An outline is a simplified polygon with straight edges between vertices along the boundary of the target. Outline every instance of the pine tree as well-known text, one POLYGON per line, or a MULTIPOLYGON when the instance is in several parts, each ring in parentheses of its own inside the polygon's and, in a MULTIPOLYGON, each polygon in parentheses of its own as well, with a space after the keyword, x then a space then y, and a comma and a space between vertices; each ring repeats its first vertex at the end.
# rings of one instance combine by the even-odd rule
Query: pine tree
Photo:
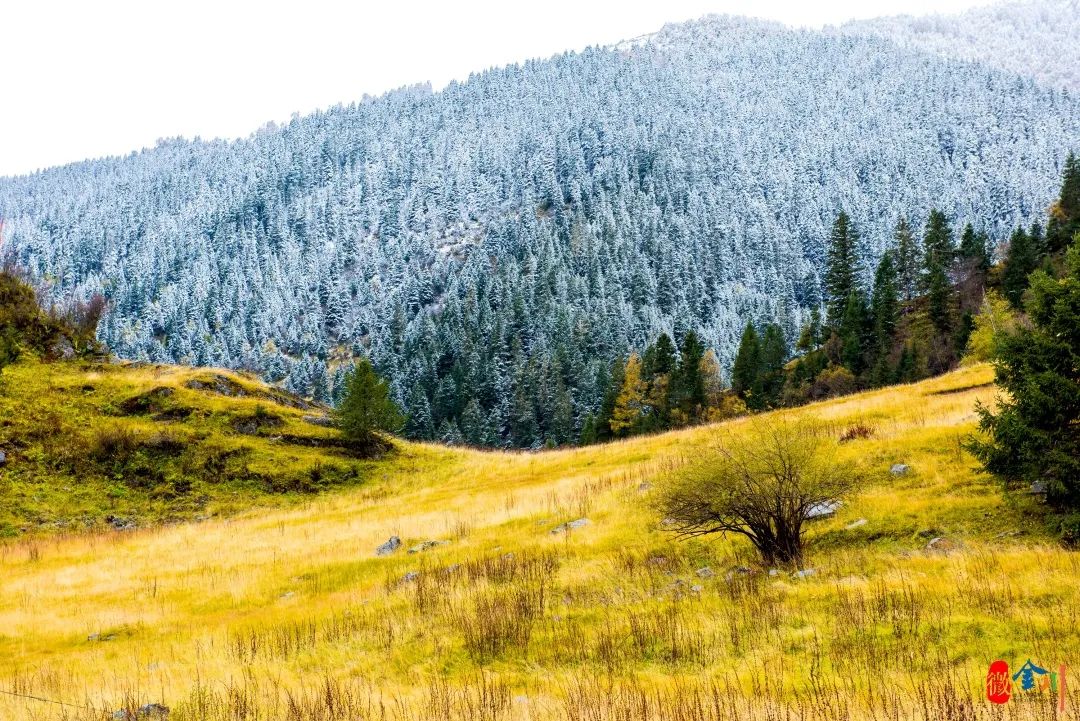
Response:
POLYGON ((867 352, 867 319, 868 313, 865 302, 861 294, 853 290, 849 295, 838 333, 841 344, 841 362, 854 375, 858 376, 865 369, 865 359, 867 352))
POLYGON ((626 362, 621 358, 617 358, 612 362, 610 372, 603 368, 599 370, 598 386, 604 389, 603 398, 599 411, 595 420, 597 439, 601 441, 609 439, 613 437, 610 421, 613 417, 618 396, 622 389, 625 375, 626 362))
POLYGON ((670 374, 676 367, 677 359, 674 345, 670 337, 665 333, 661 333, 652 349, 650 368, 650 375, 665 374, 670 374))
POLYGON ((732 388, 735 393, 746 401, 748 408, 760 408, 763 404, 761 380, 760 376, 761 360, 761 347, 759 337, 752 322, 748 322, 742 336, 732 369, 732 388))
POLYGON ((378 376, 370 362, 363 357, 355 365, 347 378, 344 397, 334 413, 338 427, 347 440, 369 451, 377 451, 383 444, 376 435, 381 432, 397 432, 402 428, 403 416, 390 396, 388 384, 378 376))
POLYGON ((459 428, 464 441, 469 444, 478 446, 483 444, 486 430, 486 425, 483 411, 476 398, 472 398, 466 406, 462 414, 459 428))
POLYGON ((952 233, 945 214, 935 209, 931 211, 927 224, 924 240, 924 264, 923 287, 928 299, 928 312, 931 320, 938 331, 943 334, 948 333, 953 325, 953 300, 954 290, 949 276, 955 252, 953 245, 952 233))
POLYGON ((783 369, 788 356, 787 346, 782 329, 778 324, 772 323, 767 325, 762 336, 760 360, 760 373, 763 402, 767 406, 772 406, 777 404, 784 381, 783 369))
POLYGON ((874 362, 870 380, 876 385, 886 384, 891 378, 892 370, 889 366, 889 354, 892 347, 899 315, 899 300, 898 277, 893 253, 886 252, 883 256, 876 271, 871 298, 870 312, 874 335, 873 344, 874 362))
POLYGON ((1070 244, 1074 235, 1080 231, 1080 161, 1072 151, 1067 156, 1063 173, 1062 185, 1058 200, 1051 208, 1047 232, 1047 251, 1054 253, 1059 252, 1070 244))
POLYGON ((1015 308, 1020 309, 1022 305, 1022 297, 1028 286, 1028 278, 1038 265, 1038 256, 1028 233, 1022 228, 1017 228, 1011 237, 1005 261, 1005 265, 1002 277, 1002 290, 1004 295, 1015 308))
POLYGON ((700 370, 700 364, 706 350, 695 332, 691 330, 684 335, 680 348, 679 363, 674 376, 671 391, 673 404, 680 409, 688 422, 698 418, 705 403, 705 389, 700 370))
POLYGON ((796 349, 800 352, 804 354, 814 350, 820 346, 823 341, 822 337, 821 316, 820 311, 815 307, 811 312, 810 317, 804 324, 801 330, 796 345, 796 349))
POLYGON ((642 366, 640 357, 633 353, 627 361, 622 377, 622 385, 615 400, 614 406, 609 423, 612 434, 617 438, 633 432, 641 421, 645 407, 646 384, 642 377, 642 366))
POLYGON ((906 219, 901 217, 894 233, 894 238, 896 254, 896 266, 898 285, 902 296, 905 301, 909 301, 914 298, 919 289, 921 260, 918 244, 906 219))
POLYGON ((1043 271, 1036 271, 1031 278, 1031 292, 1026 308, 1031 324, 997 340, 995 368, 997 384, 1007 393, 998 399, 996 411, 980 406, 980 426, 990 439, 973 441, 971 448, 987 470, 1003 479, 1008 486, 1025 486, 1037 480, 1045 484, 1048 504, 1063 510, 1080 510, 1080 367, 1075 360, 1080 357, 1080 242, 1075 242, 1066 255, 1067 274, 1055 280, 1043 271))
POLYGON ((959 250, 959 258, 973 271, 984 274, 990 269, 991 261, 987 244, 988 238, 983 232, 976 232, 971 223, 965 225, 959 250))
POLYGON ((841 210, 834 223, 829 244, 825 282, 827 298, 828 321, 833 328, 837 327, 845 311, 849 295, 853 292, 861 292, 860 283, 860 262, 858 248, 858 234, 848 215, 841 210))

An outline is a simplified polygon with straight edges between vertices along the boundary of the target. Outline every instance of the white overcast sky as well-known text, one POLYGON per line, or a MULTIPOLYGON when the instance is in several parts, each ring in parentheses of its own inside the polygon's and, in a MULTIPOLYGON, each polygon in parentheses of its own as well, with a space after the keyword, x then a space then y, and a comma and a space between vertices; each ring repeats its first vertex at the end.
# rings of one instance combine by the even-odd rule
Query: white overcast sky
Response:
POLYGON ((241 137, 265 123, 428 80, 437 88, 485 68, 634 37, 659 29, 664 23, 692 19, 712 12, 766 17, 795 25, 821 26, 853 18, 904 13, 952 12, 983 3, 987 0, 657 0, 595 3, 584 0, 411 2, 403 0, 337 2, 298 0, 289 3, 188 0, 184 2, 13 0, 0 8, 0 175, 15 174, 91 157, 122 154, 153 144, 161 137, 241 137))

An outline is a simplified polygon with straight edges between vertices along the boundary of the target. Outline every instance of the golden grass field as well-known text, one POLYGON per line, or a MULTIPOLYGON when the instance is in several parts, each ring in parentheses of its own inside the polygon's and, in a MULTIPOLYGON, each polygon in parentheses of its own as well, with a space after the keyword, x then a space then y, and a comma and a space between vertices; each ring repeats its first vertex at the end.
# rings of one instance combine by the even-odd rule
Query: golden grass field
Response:
MULTIPOLYGON (((809 578, 756 567, 748 544, 739 539, 674 540, 649 505, 650 489, 718 432, 717 426, 698 428, 589 448, 531 453, 492 453, 404 443, 382 462, 364 464, 354 485, 239 512, 224 502, 209 520, 127 530, 30 534, 0 544, 0 692, 0 719, 97 719, 153 701, 171 707, 170 719, 446 719, 610 721, 737 719, 1080 719, 1080 670, 1072 684, 1064 717, 1047 694, 993 709, 982 696, 987 665, 996 658, 1080 667, 1080 554, 1057 548, 1029 498, 1005 500, 994 480, 980 475, 960 443, 975 427, 974 404, 993 401, 992 369, 981 364, 920 384, 885 389, 784 412, 821 419, 838 436, 855 423, 872 428, 872 437, 842 444, 841 452, 858 464, 867 481, 834 517, 810 523, 809 578), (393 534, 404 546, 391 556, 377 557, 373 550, 393 534), (950 552, 926 550, 930 537, 946 537, 958 547, 950 552), (568 533, 551 533, 561 523, 584 517, 591 523, 568 533), (449 542, 414 555, 405 550, 427 539, 449 542), (892 463, 910 463, 910 475, 891 477, 892 463)), ((286 448, 262 438, 242 438, 255 449, 251 461, 282 469, 316 462, 320 449, 286 448)), ((193 370, 143 370, 133 382, 145 388, 193 370)), ((723 424, 735 433, 752 418, 723 424)), ((109 370, 96 383, 122 382, 109 370)), ((294 424, 300 411, 280 410, 294 424)))

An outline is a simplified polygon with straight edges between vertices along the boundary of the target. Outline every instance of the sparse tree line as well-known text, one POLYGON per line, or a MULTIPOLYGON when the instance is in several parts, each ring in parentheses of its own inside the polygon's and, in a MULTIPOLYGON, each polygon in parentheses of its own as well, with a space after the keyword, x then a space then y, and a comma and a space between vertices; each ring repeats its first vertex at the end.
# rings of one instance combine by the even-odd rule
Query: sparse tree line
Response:
POLYGON ((867 255, 854 222, 843 210, 837 215, 830 235, 824 285, 824 312, 814 309, 791 347, 780 324, 747 322, 726 383, 713 350, 706 350, 693 330, 685 333, 678 346, 664 332, 641 353, 617 359, 598 383, 605 390, 599 411, 586 417, 580 441, 590 443, 717 420, 752 411, 791 406, 870 388, 921 379, 953 369, 966 354, 983 361, 990 358, 990 337, 994 330, 1015 327, 1033 271, 1061 267, 1063 252, 1076 229, 1080 164, 1071 152, 1065 163, 1060 197, 1051 208, 1047 223, 1015 228, 1009 240, 993 247, 987 233, 968 224, 957 234, 944 213, 933 209, 920 229, 902 217, 895 228, 892 243, 870 275, 861 262, 867 255))

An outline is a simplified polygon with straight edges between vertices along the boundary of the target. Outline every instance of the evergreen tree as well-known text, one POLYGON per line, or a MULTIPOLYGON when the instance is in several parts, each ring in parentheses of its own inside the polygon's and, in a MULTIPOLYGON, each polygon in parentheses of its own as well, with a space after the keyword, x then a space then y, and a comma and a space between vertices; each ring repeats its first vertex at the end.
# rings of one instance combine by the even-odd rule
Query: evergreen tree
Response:
POLYGON ((769 406, 777 404, 784 381, 783 369, 788 356, 787 345, 781 328, 776 322, 767 325, 762 336, 759 369, 761 392, 764 405, 769 406))
POLYGON ((607 440, 613 437, 611 422, 614 415, 617 399, 622 389, 625 376, 626 361, 621 358, 616 358, 611 365, 611 369, 609 373, 601 369, 598 385, 605 389, 599 412, 595 420, 596 433, 599 441, 607 440))
POLYGON ((858 244, 859 240, 857 232, 848 215, 842 210, 835 220, 830 238, 825 279, 827 298, 828 319, 831 326, 837 327, 845 311, 849 295, 860 290, 860 264, 858 244))
POLYGON ((867 339, 868 313, 864 299, 860 293, 854 290, 849 295, 838 333, 841 344, 841 362, 854 375, 858 375, 865 369, 865 359, 867 351, 867 339))
POLYGON ((1010 486, 1022 486, 1037 481, 1045 483, 1047 502, 1060 509, 1080 510, 1080 364, 1076 363, 1080 355, 1080 241, 1076 241, 1067 253, 1067 272, 1062 279, 1054 279, 1042 271, 1036 271, 1031 278, 1031 293, 1026 308, 1031 324, 997 341, 995 366, 997 385, 1007 393, 998 399, 996 411, 980 406, 980 426, 990 439, 973 441, 970 447, 988 471, 1000 477, 1010 486))
POLYGON ((821 316, 820 311, 815 307, 811 312, 810 317, 803 326, 796 344, 796 349, 802 353, 807 353, 819 347, 823 341, 822 335, 821 316))
POLYGON ((700 365, 705 353, 705 348, 696 332, 690 330, 684 336, 680 348, 679 362, 671 391, 673 402, 684 415, 686 422, 696 419, 705 405, 705 387, 701 374, 700 365))
POLYGON ((919 291, 921 259, 918 245, 906 218, 900 218, 894 233, 894 245, 896 253, 896 264, 897 280, 901 295, 905 301, 911 301, 919 291))
POLYGON ((460 431, 465 443, 478 446, 483 444, 486 431, 486 425, 483 411, 476 398, 472 398, 466 406, 461 416, 460 431))
POLYGON ((872 369, 871 380, 876 386, 888 383, 892 376, 892 370, 889 366, 889 355, 892 347, 899 315, 899 280, 893 253, 884 253, 876 271, 871 298, 870 316, 873 326, 873 349, 874 360, 872 369))
POLYGON ((338 427, 347 440, 368 450, 375 450, 383 445, 376 435, 380 432, 394 433, 401 429, 404 420, 400 411, 390 396, 388 384, 378 376, 370 362, 365 357, 355 364, 346 381, 344 397, 334 413, 338 427))
POLYGON ((988 271, 991 265, 991 260, 988 247, 988 239, 985 233, 975 231, 973 225, 969 223, 965 226, 959 250, 959 258, 973 271, 984 274, 988 271))
POLYGON ((1058 252, 1068 246, 1075 233, 1080 232, 1080 161, 1072 151, 1067 157, 1063 174, 1062 185, 1058 201, 1052 206, 1047 231, 1047 248, 1049 252, 1058 252))
POLYGON ((927 296, 929 317, 939 332, 945 334, 952 328, 953 318, 953 301, 954 289, 949 276, 955 252, 953 245, 952 233, 945 214, 935 209, 931 211, 927 224, 924 240, 924 265, 923 288, 927 296))
POLYGON ((643 360, 643 369, 647 365, 646 372, 648 376, 670 374, 676 367, 677 362, 674 344, 667 333, 661 333, 654 345, 647 351, 650 357, 647 364, 643 360))
POLYGON ((642 419, 645 408, 646 383, 642 378, 642 366, 640 357, 636 354, 632 354, 626 363, 622 378, 622 384, 615 401, 609 424, 613 436, 618 437, 625 436, 635 431, 642 419))
POLYGON ((1023 295, 1028 286, 1028 280, 1030 275, 1036 268, 1038 264, 1038 255, 1029 234, 1022 228, 1017 228, 1011 237, 1005 261, 1005 266, 1002 275, 1002 292, 1012 305, 1017 308, 1021 309, 1023 295))
POLYGON ((761 365, 761 346, 759 337, 752 322, 748 322, 742 336, 732 369, 732 389, 737 395, 745 400, 748 407, 757 409, 763 406, 762 390, 760 373, 761 365))

